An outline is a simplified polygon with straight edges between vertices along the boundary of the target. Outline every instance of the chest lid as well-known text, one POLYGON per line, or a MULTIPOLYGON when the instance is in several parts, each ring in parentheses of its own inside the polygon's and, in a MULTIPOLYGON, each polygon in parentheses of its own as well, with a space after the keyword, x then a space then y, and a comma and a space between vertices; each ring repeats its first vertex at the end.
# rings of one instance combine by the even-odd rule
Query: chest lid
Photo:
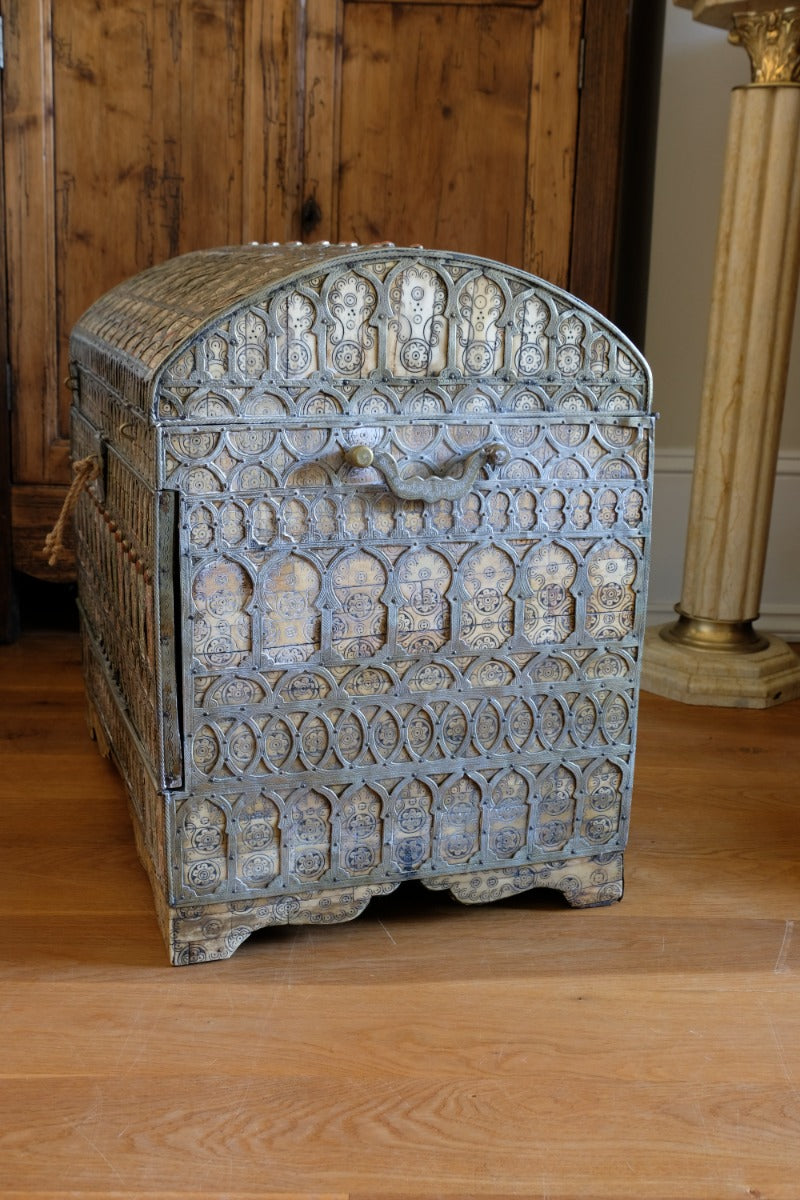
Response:
POLYGON ((281 423, 306 416, 310 391, 336 391, 339 410, 353 415, 385 405, 387 410, 424 414, 432 403, 437 411, 485 406, 484 388, 494 410, 541 415, 598 412, 612 418, 642 418, 651 407, 651 374, 641 354, 611 323, 575 297, 523 271, 477 257, 416 247, 320 245, 250 245, 193 252, 146 270, 103 295, 74 326, 70 357, 154 424, 258 421, 281 423))

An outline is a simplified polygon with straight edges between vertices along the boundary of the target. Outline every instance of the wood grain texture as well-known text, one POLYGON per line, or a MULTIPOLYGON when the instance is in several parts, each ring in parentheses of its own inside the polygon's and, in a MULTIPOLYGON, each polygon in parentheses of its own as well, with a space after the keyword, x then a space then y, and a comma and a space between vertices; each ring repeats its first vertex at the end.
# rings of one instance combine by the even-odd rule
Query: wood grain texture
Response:
POLYGON ((13 564, 15 569, 38 578, 46 577, 53 582, 73 580, 75 575, 74 541, 71 526, 67 528, 63 555, 54 567, 48 567, 44 547, 45 538, 54 526, 63 505, 66 489, 55 485, 20 484, 11 486, 11 505, 13 564))
POLYGON ((344 9, 343 0, 308 0, 306 12, 304 79, 304 140, 303 147, 304 169, 300 231, 305 241, 315 237, 336 241, 339 225, 339 158, 341 107, 341 81, 343 46, 342 32, 344 9))
POLYGON ((296 19, 298 8, 295 0, 254 0, 244 6, 244 38, 243 49, 245 79, 242 154, 243 215, 241 241, 287 241, 296 236, 299 220, 302 162, 298 150, 302 137, 302 31, 296 19))
POLYGON ((574 236, 571 248, 570 288, 579 289, 588 302, 600 311, 609 311, 614 304, 616 264, 608 258, 608 239, 612 229, 616 234, 620 197, 620 167, 623 145, 623 102, 627 56, 619 50, 627 41, 631 4, 630 0, 607 0, 604 4, 587 3, 584 30, 585 45, 583 92, 577 141, 574 222, 574 236), (593 149, 598 143, 607 147, 603 160, 599 162, 593 149))
POLYGON ((5 215, 8 288, 9 359, 11 364, 16 407, 23 401, 33 405, 30 419, 21 424, 15 416, 12 422, 12 456, 16 481, 47 484, 67 478, 67 430, 59 425, 57 369, 58 340, 56 298, 54 141, 52 50, 52 23, 49 0, 12 0, 4 9, 5 54, 3 132, 6 176, 5 215))
POLYGON ((0 650, 0 792, 12 848, 1 879, 3 1028, 0 1034, 0 1197, 5 1200, 234 1198, 238 1200, 506 1200, 513 1196, 590 1200, 796 1199, 800 1162, 800 1011, 798 1007, 800 838, 795 811, 799 702, 766 711, 693 709, 647 695, 642 698, 637 785, 625 900, 609 909, 573 911, 547 892, 473 910, 409 887, 374 903, 357 922, 327 929, 299 927, 253 935, 230 960, 178 972, 166 965, 146 880, 135 858, 120 780, 86 737, 76 635, 40 631, 0 650))
POLYGON ((69 475, 68 335, 73 324, 90 303, 116 283, 150 265, 190 249, 294 236, 299 214, 301 124, 299 88, 302 32, 293 2, 210 4, 200 0, 180 5, 154 0, 133 8, 106 0, 75 0, 59 5, 49 0, 11 1, 5 14, 4 133, 8 185, 5 198, 8 258, 9 353, 13 386, 12 440, 14 563, 18 570, 52 580, 75 576, 71 560, 51 569, 39 556, 39 526, 24 515, 41 508, 46 532, 53 525, 69 475))
POLYGON ((577 77, 580 71, 581 39, 584 16, 582 0, 571 1, 541 9, 536 23, 530 80, 527 174, 523 260, 528 270, 569 288, 571 247, 576 234, 574 222, 570 222, 569 236, 565 236, 565 212, 574 204, 575 172, 580 95, 577 77))
POLYGON ((538 3, 512 8, 375 2, 371 4, 344 3, 339 155, 331 156, 340 165, 337 237, 365 242, 388 237, 398 243, 442 246, 487 256, 528 268, 534 213, 545 234, 537 245, 537 266, 548 279, 565 286, 570 237, 571 171, 567 169, 566 187, 555 196, 546 179, 546 160, 551 156, 569 164, 576 137, 579 5, 549 6, 543 18, 538 3), (558 84, 562 77, 570 95, 566 106, 558 84))
MULTIPOLYGON (((0 372, 0 642, 12 641, 18 634, 18 609, 13 588, 11 507, 10 488, 11 474, 10 373, 7 369, 0 372)), ((5 239, 0 239, 0 362, 8 364, 7 293, 6 254, 5 239)), ((4 157, 0 155, 0 195, 5 195, 4 157)), ((3 99, 0 93, 0 130, 3 122, 3 99)))

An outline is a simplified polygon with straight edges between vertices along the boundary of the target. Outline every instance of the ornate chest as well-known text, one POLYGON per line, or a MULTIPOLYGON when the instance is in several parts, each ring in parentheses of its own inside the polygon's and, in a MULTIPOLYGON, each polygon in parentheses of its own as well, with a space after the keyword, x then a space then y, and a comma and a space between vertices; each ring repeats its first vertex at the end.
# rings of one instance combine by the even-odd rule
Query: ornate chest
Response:
POLYGON ((273 924, 343 921, 358 915, 372 897, 412 878, 468 902, 488 901, 538 886, 558 887, 573 906, 604 904, 619 899, 631 797, 640 653, 646 600, 652 449, 651 380, 644 358, 613 326, 575 298, 523 272, 478 258, 417 248, 334 246, 244 246, 191 254, 153 268, 108 293, 83 316, 72 335, 73 454, 97 464, 75 514, 87 687, 97 736, 110 747, 128 786, 134 826, 173 963, 228 957, 252 930, 273 924))

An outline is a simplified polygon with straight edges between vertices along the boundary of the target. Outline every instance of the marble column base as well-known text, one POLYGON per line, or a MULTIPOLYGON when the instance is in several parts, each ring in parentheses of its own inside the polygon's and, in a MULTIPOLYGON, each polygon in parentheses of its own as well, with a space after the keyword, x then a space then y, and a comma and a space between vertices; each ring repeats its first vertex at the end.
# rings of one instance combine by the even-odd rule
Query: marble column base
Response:
POLYGON ((766 708, 800 697, 800 657, 781 639, 767 635, 768 646, 761 651, 747 653, 693 649, 662 639, 659 631, 671 627, 667 625, 647 630, 644 645, 641 689, 684 703, 721 707, 766 708))

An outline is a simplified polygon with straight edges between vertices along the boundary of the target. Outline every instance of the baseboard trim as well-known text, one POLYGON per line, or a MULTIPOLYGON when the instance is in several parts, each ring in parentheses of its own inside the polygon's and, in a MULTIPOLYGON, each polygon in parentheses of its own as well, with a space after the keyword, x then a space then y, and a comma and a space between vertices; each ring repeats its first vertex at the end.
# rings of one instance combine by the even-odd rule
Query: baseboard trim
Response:
MULTIPOLYGON (((790 449, 779 453, 776 470, 775 494, 758 629, 788 641, 800 642, 800 605, 795 601, 800 594, 800 458, 800 450, 790 449)), ((659 625, 674 619, 674 606, 680 597, 686 533, 694 458, 693 450, 682 447, 667 447, 656 451, 653 544, 653 558, 647 619, 648 625, 659 625)))

